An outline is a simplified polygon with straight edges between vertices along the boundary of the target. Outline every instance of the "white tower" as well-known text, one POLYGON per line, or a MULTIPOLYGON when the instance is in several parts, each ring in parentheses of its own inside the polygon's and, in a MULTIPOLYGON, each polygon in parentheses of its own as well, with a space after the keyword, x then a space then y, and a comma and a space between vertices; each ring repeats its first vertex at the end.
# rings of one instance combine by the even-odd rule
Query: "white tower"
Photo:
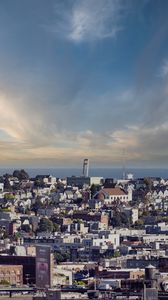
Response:
POLYGON ((89 171, 89 159, 84 159, 83 162, 83 174, 81 174, 85 177, 88 177, 89 171))

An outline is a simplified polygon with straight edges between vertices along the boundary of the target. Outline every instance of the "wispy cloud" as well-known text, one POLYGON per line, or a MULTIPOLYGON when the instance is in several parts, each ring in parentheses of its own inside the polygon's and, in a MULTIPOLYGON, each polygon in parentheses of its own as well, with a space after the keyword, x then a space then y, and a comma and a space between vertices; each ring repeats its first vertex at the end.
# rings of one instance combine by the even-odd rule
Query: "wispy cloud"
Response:
POLYGON ((57 4, 55 10, 55 20, 51 25, 47 26, 48 30, 49 30, 58 35, 74 42, 79 42, 88 41, 99 40, 107 38, 113 38, 116 36, 117 32, 123 29, 122 20, 128 10, 128 6, 126 1, 120 0, 84 0, 76 1, 76 0, 71 2, 72 5, 69 7, 67 1, 57 4))
MULTIPOLYGON (((0 108, 1 112, 0 127, 0 137, 4 131, 4 135, 0 143, 0 160, 2 164, 8 161, 12 164, 16 163, 20 164, 24 162, 29 165, 66 165, 74 165, 78 163, 86 156, 94 163, 109 165, 109 163, 120 165, 122 157, 123 149, 126 149, 127 156, 126 158, 130 165, 135 163, 155 160, 155 164, 167 155, 168 144, 167 133, 168 125, 165 120, 166 110, 165 108, 160 121, 155 118, 155 125, 152 121, 143 126, 147 119, 148 121, 154 93, 161 99, 168 96, 160 94, 156 89, 151 95, 144 96, 143 103, 146 103, 147 114, 142 119, 141 109, 142 103, 138 101, 139 105, 133 109, 131 114, 131 107, 134 102, 133 91, 127 90, 119 93, 116 100, 119 106, 128 107, 128 110, 121 110, 118 116, 120 122, 116 124, 116 120, 111 121, 118 111, 118 106, 113 105, 113 111, 110 110, 110 114, 107 120, 104 104, 105 98, 99 105, 103 105, 104 109, 102 117, 102 121, 106 122, 107 126, 101 128, 101 132, 94 127, 93 124, 88 122, 84 130, 74 130, 71 126, 72 115, 79 115, 80 119, 82 118, 79 109, 74 107, 73 113, 67 109, 67 115, 62 113, 62 107, 52 104, 45 107, 45 103, 35 103, 34 99, 20 98, 15 97, 9 93, 0 93, 0 108), (61 128, 54 116, 62 115, 66 125, 61 128), (129 115, 128 121, 125 120, 125 114, 129 115), (141 115, 141 122, 138 122, 138 115, 141 115), (136 121, 133 117, 132 114, 136 116, 136 121)), ((109 110, 110 103, 107 98, 107 110, 109 110)), ((113 98, 111 94, 110 99, 113 98)))
POLYGON ((165 61, 164 59, 163 65, 162 63, 161 69, 159 73, 160 77, 164 78, 168 76, 168 59, 166 59, 165 61))

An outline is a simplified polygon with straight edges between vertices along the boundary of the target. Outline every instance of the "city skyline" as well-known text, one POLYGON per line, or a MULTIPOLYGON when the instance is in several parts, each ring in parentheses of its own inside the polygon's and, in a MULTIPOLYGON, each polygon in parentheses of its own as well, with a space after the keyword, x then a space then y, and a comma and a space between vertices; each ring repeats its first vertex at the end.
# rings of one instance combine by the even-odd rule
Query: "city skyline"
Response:
POLYGON ((124 159, 127 166, 138 167, 168 167, 168 125, 167 116, 168 102, 167 98, 168 94, 168 25, 167 14, 168 4, 166 0, 157 1, 145 0, 141 1, 135 0, 81 0, 57 1, 31 0, 27 1, 19 0, 5 0, 0 3, 0 108, 1 113, 0 124, 0 166, 5 167, 23 166, 28 167, 80 166, 82 161, 86 157, 91 161, 93 166, 115 166, 120 167, 124 159))

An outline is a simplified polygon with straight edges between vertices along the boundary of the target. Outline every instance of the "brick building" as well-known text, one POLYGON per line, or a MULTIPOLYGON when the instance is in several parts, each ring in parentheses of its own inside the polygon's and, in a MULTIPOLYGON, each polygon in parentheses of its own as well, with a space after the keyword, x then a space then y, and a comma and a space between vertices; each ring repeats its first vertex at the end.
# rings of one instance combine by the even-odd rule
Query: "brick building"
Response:
POLYGON ((22 285, 23 285, 23 266, 21 265, 0 265, 0 283, 3 283, 5 280, 6 284, 8 282, 11 286, 11 284, 22 285))
POLYGON ((16 266, 20 265, 23 266, 23 283, 26 284, 27 282, 31 284, 35 284, 36 272, 35 271, 36 266, 35 261, 36 263, 36 258, 32 256, 22 256, 10 255, 12 256, 6 255, 0 255, 0 266, 5 265, 7 268, 7 264, 9 266, 13 265, 16 266), (27 277, 28 275, 28 279, 27 281, 27 277))

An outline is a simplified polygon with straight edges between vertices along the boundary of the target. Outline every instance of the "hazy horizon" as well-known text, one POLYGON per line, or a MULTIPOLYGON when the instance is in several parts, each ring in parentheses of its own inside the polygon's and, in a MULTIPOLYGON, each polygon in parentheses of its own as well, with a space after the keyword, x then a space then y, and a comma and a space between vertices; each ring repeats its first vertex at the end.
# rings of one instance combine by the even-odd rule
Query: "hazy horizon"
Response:
MULTIPOLYGON (((108 167, 110 168, 90 168, 89 171, 89 176, 92 177, 96 176, 106 178, 123 178, 123 172, 124 170, 125 175, 130 173, 134 175, 134 178, 147 177, 155 177, 168 178, 168 169, 150 168, 152 169, 138 168, 128 168, 124 169, 120 168, 112 168, 108 167)), ((61 178, 65 178, 69 176, 82 176, 82 168, 25 168, 25 170, 29 175, 30 177, 34 177, 37 175, 50 175, 61 178)), ((0 168, 0 175, 3 175, 7 173, 11 175, 15 169, 16 171, 16 168, 0 168)))

